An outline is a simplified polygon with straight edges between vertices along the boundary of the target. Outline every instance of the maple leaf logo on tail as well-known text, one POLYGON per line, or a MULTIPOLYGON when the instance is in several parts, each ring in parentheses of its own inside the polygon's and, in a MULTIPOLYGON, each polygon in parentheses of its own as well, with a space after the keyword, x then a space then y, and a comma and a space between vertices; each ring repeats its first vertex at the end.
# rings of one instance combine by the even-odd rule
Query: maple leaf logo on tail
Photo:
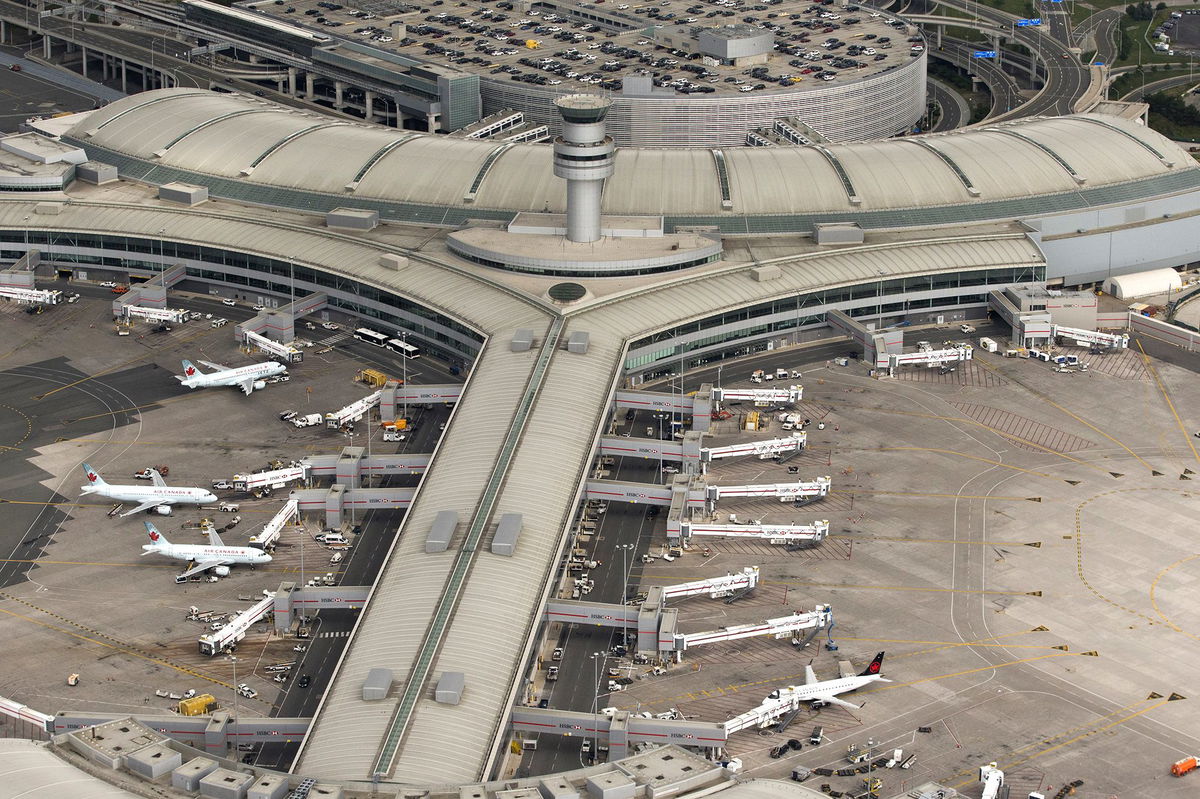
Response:
POLYGON ((93 472, 88 472, 86 476, 89 482, 95 482, 98 476, 93 472))
POLYGON ((185 371, 186 376, 190 377, 195 375, 196 371, 194 367, 189 366, 185 371))

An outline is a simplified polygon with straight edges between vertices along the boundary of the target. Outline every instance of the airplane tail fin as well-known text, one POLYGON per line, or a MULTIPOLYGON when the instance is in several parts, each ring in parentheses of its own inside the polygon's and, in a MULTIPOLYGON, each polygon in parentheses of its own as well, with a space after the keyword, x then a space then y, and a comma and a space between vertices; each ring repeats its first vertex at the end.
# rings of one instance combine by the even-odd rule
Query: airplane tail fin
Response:
POLYGON ((153 545, 164 545, 168 546, 171 544, 151 522, 144 522, 150 540, 153 545))
POLYGON ((182 383, 186 383, 193 378, 200 376, 202 373, 190 360, 184 359, 182 360, 183 374, 176 378, 182 383))
POLYGON ((92 490, 105 487, 107 484, 99 474, 86 462, 81 465, 89 485, 83 487, 84 493, 92 493, 92 490))
POLYGON ((863 672, 861 672, 859 676, 874 676, 879 675, 885 652, 879 652, 863 672))

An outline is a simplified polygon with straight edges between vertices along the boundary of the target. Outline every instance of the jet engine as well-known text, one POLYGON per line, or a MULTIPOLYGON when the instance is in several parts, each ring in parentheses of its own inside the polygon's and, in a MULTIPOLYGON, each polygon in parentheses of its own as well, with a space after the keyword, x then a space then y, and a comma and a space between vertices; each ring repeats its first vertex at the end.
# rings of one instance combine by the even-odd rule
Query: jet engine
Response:
POLYGON ((223 565, 219 565, 212 568, 213 573, 220 577, 224 577, 228 576, 230 572, 230 567, 223 565))
POLYGON ((266 385, 266 381, 262 380, 258 380, 253 383, 253 390, 260 390, 264 389, 266 385))
POLYGON ((160 515, 168 516, 172 515, 172 509, 170 505, 159 505, 154 508, 154 512, 160 515))

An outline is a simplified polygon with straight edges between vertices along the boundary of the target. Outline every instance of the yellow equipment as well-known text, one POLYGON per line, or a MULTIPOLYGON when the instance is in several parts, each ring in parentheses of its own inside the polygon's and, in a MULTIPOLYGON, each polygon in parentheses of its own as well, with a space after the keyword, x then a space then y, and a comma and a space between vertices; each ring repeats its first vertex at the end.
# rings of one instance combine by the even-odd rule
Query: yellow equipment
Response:
POLYGON ((363 369, 358 372, 355 379, 374 388, 382 387, 388 380, 387 375, 375 369, 363 369))
POLYGON ((188 699, 180 700, 178 707, 179 714, 185 716, 194 716, 203 715, 217 708, 217 702, 214 696, 210 694, 200 694, 188 699))
POLYGON ((524 44, 527 49, 534 50, 540 48, 540 41, 531 39, 525 41, 524 44))

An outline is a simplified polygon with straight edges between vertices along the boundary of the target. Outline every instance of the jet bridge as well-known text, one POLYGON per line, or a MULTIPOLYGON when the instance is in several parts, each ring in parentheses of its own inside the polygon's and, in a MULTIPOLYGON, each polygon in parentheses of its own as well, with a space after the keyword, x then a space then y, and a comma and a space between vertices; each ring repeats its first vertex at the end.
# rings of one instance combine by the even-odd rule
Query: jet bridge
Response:
POLYGON ((260 549, 267 550, 275 546, 284 527, 294 520, 298 523, 299 519, 298 503, 296 499, 291 498, 286 501, 284 505, 260 531, 249 539, 248 545, 260 549))
POLYGON ((274 611, 276 594, 264 591, 264 597, 252 606, 240 612, 221 629, 199 637, 199 651, 201 655, 213 656, 223 653, 243 639, 251 626, 274 611))
POLYGON ((1064 338, 1074 340, 1078 346, 1088 346, 1092 345, 1101 346, 1117 349, 1128 349, 1129 333, 1106 333, 1056 325, 1051 325, 1051 338, 1064 338))
POLYGON ((807 525, 763 525, 759 524, 733 525, 699 524, 687 522, 680 522, 680 535, 686 541, 695 536, 711 536, 729 538, 742 538, 763 539, 772 544, 794 544, 806 542, 818 543, 827 537, 829 529, 829 521, 823 520, 807 525))
POLYGON ((908 353, 888 353, 886 363, 877 363, 878 367, 893 370, 901 366, 927 365, 932 366, 950 362, 959 362, 973 359, 973 348, 965 343, 948 349, 919 351, 908 353))
POLYGON ((701 457, 704 462, 709 462, 720 459, 752 455, 756 455, 761 459, 766 459, 780 454, 802 450, 806 444, 807 433, 799 432, 789 437, 760 441, 756 441, 716 448, 701 449, 701 457))
POLYGON ((154 321, 176 323, 182 322, 187 312, 182 309, 156 308, 133 305, 124 305, 121 310, 123 315, 126 319, 134 317, 149 321, 154 321))
POLYGON ((25 304, 56 305, 61 300, 62 292, 58 290, 49 290, 29 289, 17 287, 0 287, 0 296, 12 300, 25 304))
POLYGON ((732 573, 719 577, 662 587, 662 600, 666 600, 706 594, 711 598, 722 598, 731 596, 736 593, 752 590, 759 584, 759 566, 745 568, 737 574, 732 573))
POLYGON ((336 411, 325 414, 325 424, 327 428, 337 430, 350 423, 358 421, 371 410, 379 405, 383 390, 379 390, 336 411))
POLYGON ((794 643, 802 640, 798 634, 804 630, 818 631, 829 626, 832 622, 831 605, 818 605, 813 612, 796 613, 762 622, 723 628, 711 631, 688 634, 674 634, 673 649, 679 653, 698 645, 732 641, 752 637, 771 636, 777 639, 790 638, 794 643))
POLYGON ((677 719, 646 718, 626 711, 607 708, 598 713, 520 706, 512 707, 510 722, 515 734, 526 737, 535 733, 559 735, 584 739, 598 738, 608 743, 610 760, 618 760, 632 754, 634 745, 644 742, 659 744, 669 743, 689 747, 704 747, 714 751, 724 747, 727 737, 723 724, 677 719))
POLYGON ((707 497, 710 505, 724 499, 743 497, 777 497, 781 502, 796 501, 814 501, 827 496, 830 490, 831 479, 828 475, 808 481, 792 483, 731 486, 707 486, 707 497))
POLYGON ((711 394, 714 401, 752 401, 757 406, 763 407, 775 404, 786 403, 795 403, 801 401, 803 396, 803 387, 799 385, 792 385, 784 388, 748 389, 732 389, 712 388, 711 394))
POLYGON ((778 719, 800 708, 804 701, 793 695, 773 699, 767 698, 758 706, 723 722, 724 731, 727 736, 746 729, 753 728, 764 729, 772 724, 778 719))
POLYGON ((271 356, 278 358, 286 363, 299 363, 303 361, 303 352, 290 344, 278 342, 250 330, 243 330, 241 336, 243 344, 248 347, 252 347, 271 356))
POLYGON ((295 481, 308 479, 308 468, 302 464, 298 466, 247 474, 234 474, 233 481, 235 490, 252 492, 266 488, 282 488, 286 483, 295 481))

